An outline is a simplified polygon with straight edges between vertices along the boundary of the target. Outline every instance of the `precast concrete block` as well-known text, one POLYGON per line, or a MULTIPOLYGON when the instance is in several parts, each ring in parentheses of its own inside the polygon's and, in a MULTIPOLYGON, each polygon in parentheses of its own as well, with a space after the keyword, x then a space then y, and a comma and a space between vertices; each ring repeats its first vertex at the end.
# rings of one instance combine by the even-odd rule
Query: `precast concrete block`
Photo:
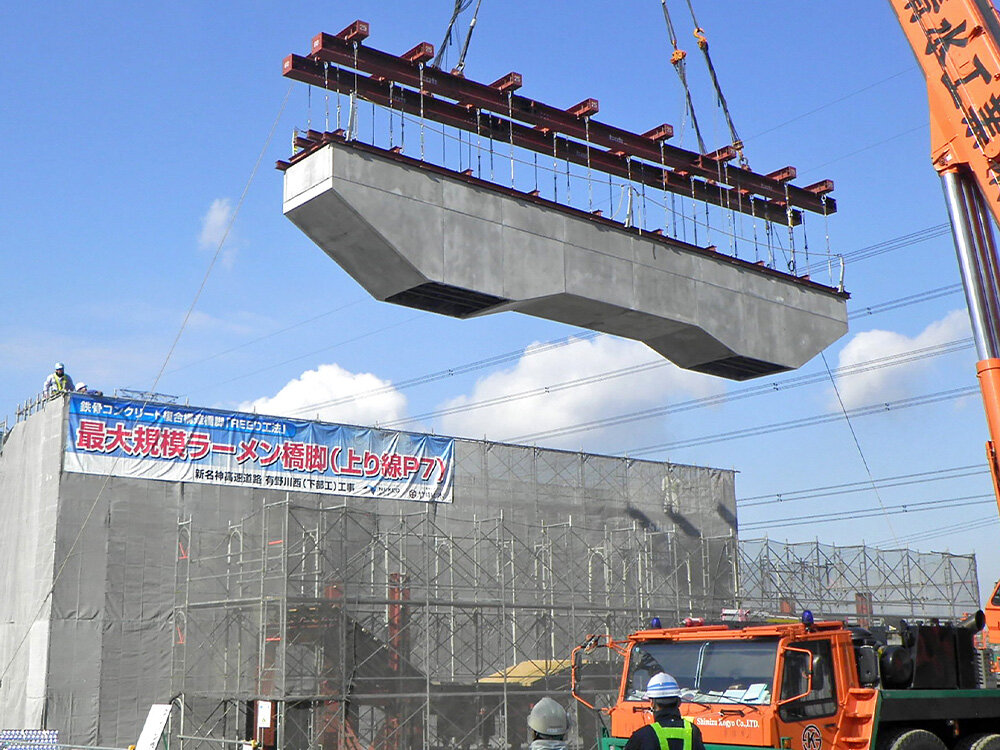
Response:
POLYGON ((494 296, 502 296, 504 292, 504 255, 502 241, 502 225, 459 211, 449 210, 443 218, 441 240, 443 247, 443 267, 440 277, 445 283, 457 287, 479 290, 494 296))
POLYGON ((564 268, 566 245, 561 241, 536 235, 508 226, 501 226, 501 244, 504 255, 504 290, 501 296, 510 299, 522 300, 543 298, 565 292, 566 288, 564 268))
POLYGON ((798 368, 846 332, 846 293, 662 236, 644 234, 581 211, 360 144, 334 142, 317 149, 285 169, 284 213, 377 299, 464 318, 510 310, 638 340, 684 368, 740 380, 798 368))

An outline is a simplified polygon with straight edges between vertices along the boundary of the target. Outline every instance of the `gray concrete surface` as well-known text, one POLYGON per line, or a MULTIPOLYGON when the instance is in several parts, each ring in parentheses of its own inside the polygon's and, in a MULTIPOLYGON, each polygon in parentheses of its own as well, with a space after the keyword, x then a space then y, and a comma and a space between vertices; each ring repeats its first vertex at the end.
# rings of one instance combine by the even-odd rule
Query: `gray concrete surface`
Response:
POLYGON ((330 144, 292 165, 285 173, 283 210, 286 216, 376 298, 465 317, 511 310, 641 341, 682 367, 740 380, 799 367, 847 332, 845 297, 830 290, 779 275, 617 227, 344 144, 330 144), (461 298, 467 305, 459 310, 441 308, 440 297, 461 298))

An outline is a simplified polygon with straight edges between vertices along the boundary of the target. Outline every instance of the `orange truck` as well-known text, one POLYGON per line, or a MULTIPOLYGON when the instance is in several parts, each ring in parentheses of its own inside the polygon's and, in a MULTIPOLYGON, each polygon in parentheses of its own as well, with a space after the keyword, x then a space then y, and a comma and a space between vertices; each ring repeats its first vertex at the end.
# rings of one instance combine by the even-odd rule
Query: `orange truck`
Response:
POLYGON ((640 630, 621 641, 593 635, 573 653, 573 695, 591 709, 595 707, 580 694, 578 680, 583 657, 604 646, 625 658, 615 705, 607 709, 599 750, 622 747, 634 730, 652 721, 651 704, 644 694, 651 675, 666 670, 681 686, 681 713, 699 727, 708 750, 748 750, 752 748, 784 748, 796 750, 1000 750, 1000 689, 984 687, 993 681, 982 653, 974 646, 974 636, 984 621, 980 612, 975 626, 929 625, 902 625, 889 644, 861 628, 849 628, 840 622, 814 622, 807 612, 801 622, 742 627, 716 625, 640 630))

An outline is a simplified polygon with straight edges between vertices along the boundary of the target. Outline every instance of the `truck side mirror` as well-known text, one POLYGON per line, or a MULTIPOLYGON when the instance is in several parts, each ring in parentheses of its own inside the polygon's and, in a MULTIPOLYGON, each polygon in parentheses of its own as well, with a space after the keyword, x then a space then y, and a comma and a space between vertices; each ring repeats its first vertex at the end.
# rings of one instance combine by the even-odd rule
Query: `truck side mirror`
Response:
POLYGON ((783 671, 781 693, 781 697, 777 703, 779 707, 801 699, 807 696, 812 692, 813 686, 812 661, 813 653, 809 650, 788 646, 783 653, 783 671), (788 696, 788 692, 802 689, 802 677, 805 677, 805 691, 788 696))

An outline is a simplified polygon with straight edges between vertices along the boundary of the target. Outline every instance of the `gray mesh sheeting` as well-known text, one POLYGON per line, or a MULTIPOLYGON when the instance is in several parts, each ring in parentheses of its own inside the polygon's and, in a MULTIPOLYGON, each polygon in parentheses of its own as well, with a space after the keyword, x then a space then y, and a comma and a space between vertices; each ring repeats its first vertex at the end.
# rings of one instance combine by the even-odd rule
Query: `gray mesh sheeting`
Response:
POLYGON ((782 543, 765 538, 740 541, 740 602, 743 607, 770 613, 787 612, 797 613, 806 608, 814 609, 826 616, 858 617, 955 618, 978 609, 980 600, 975 556, 946 553, 924 553, 906 549, 884 550, 863 545, 837 546, 818 542, 782 543))
MULTIPOLYGON (((480 701, 468 694, 476 678, 511 666, 513 658, 561 658, 588 631, 633 627, 655 606, 678 612, 728 599, 733 589, 730 540, 735 530, 733 472, 472 441, 456 441, 456 503, 438 506, 113 477, 60 472, 66 417, 58 399, 14 427, 0 453, 0 510, 19 533, 1 549, 0 612, 0 660, 13 663, 0 688, 0 716, 7 727, 52 727, 68 742, 121 747, 135 742, 150 703, 167 701, 183 687, 185 727, 244 737, 247 699, 276 693, 303 699, 283 705, 289 737, 345 736, 360 722, 396 728, 411 738, 443 721, 439 699, 385 705, 315 702, 316 696, 384 693, 389 685, 427 686, 430 673, 452 685, 450 701, 480 701), (398 605, 405 624, 388 637, 388 584, 399 576, 414 603, 398 605), (299 544, 303 568, 295 569, 288 550, 262 543, 286 536, 299 544), (641 599, 602 593, 624 579, 646 592, 641 599), (239 575, 220 579, 212 567, 220 558, 239 575), (191 659, 196 643, 222 648, 223 659, 206 651, 191 659), (228 565, 235 548, 243 561, 258 560, 258 568, 228 565), (188 577, 188 566, 198 564, 206 577, 188 577), (353 598, 351 607, 331 605, 335 598, 353 598), (366 683, 356 675, 379 664, 366 683), (47 597, 56 570, 61 570, 51 597, 47 597), (235 528, 245 541, 231 540, 235 528)), ((493 736, 503 711, 494 694, 483 706, 480 737, 493 736)), ((441 735, 464 736, 472 729, 441 724, 441 735)))

